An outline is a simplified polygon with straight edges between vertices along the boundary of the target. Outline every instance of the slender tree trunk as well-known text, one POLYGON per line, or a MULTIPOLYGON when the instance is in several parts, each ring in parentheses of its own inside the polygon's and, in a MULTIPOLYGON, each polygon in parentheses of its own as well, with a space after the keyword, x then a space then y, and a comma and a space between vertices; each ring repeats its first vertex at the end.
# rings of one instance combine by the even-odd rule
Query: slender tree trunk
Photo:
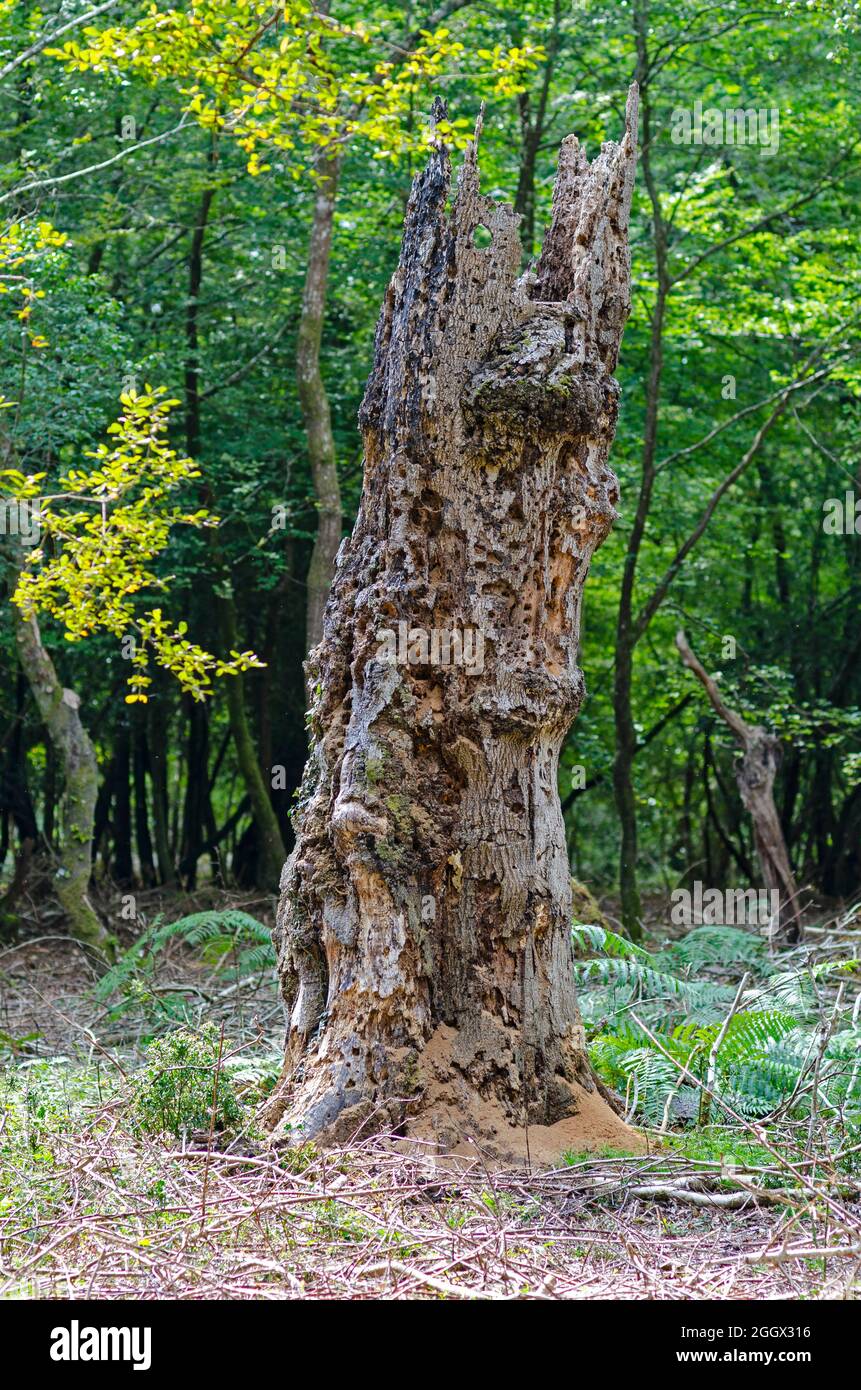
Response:
POLYGON ((129 887, 133 880, 131 774, 131 743, 129 725, 124 722, 117 731, 114 770, 114 801, 113 834, 114 845, 113 878, 120 887, 129 887))
POLYGON ((779 920, 771 926, 771 936, 797 942, 801 935, 800 907, 798 894, 774 800, 773 786, 780 759, 780 741, 762 726, 751 725, 723 703, 714 680, 710 677, 692 651, 683 631, 678 631, 676 643, 684 663, 702 684, 715 711, 731 730, 742 750, 742 756, 736 766, 736 778, 743 803, 751 817, 755 847, 766 889, 779 893, 779 920))
MULTIPOLYGON (((215 186, 208 186, 204 191, 199 205, 189 253, 188 280, 188 294, 186 302, 185 419, 186 448, 189 455, 195 459, 199 456, 201 439, 199 331, 200 302, 203 274, 203 251, 209 217, 215 194, 215 186)), ((214 164, 214 154, 210 155, 210 164, 214 164)))
POLYGON ((321 371, 320 354, 331 253, 334 213, 340 174, 340 155, 322 157, 316 167, 317 184, 296 353, 297 383, 317 507, 317 530, 307 577, 306 630, 306 648, 310 652, 322 638, 324 613, 342 532, 342 507, 329 402, 321 371))
POLYGON ((703 780, 707 801, 707 815, 714 829, 717 844, 720 848, 721 858, 715 869, 718 881, 722 881, 732 860, 740 871, 752 882, 755 876, 751 866, 744 855, 733 842, 729 833, 725 830, 711 791, 711 774, 713 774, 719 789, 723 795, 725 804, 730 803, 719 776, 710 735, 708 732, 704 742, 704 769, 703 780))
POLYGON ((152 786, 152 805, 153 829, 160 882, 165 885, 172 885, 176 879, 169 838, 169 805, 167 768, 168 724, 164 712, 164 694, 156 694, 150 698, 146 706, 149 767, 152 786))
POLYGON ((517 279, 521 251, 514 211, 480 194, 475 143, 469 147, 449 214, 449 156, 438 143, 410 198, 401 256, 378 325, 374 366, 360 416, 365 444, 365 481, 357 524, 339 559, 321 643, 309 663, 313 685, 312 742, 297 819, 297 845, 284 872, 276 933, 280 978, 290 1013, 287 1065, 269 1113, 281 1133, 336 1141, 367 1127, 406 1125, 449 1150, 470 1134, 495 1158, 531 1155, 555 1159, 571 1143, 630 1139, 589 1068, 572 982, 571 889, 557 784, 558 752, 585 693, 577 660, 582 592, 592 554, 610 530, 619 491, 607 463, 620 395, 613 374, 629 301, 627 226, 635 158, 636 94, 632 89, 624 142, 606 145, 591 167, 573 136, 562 145, 552 221, 536 273, 517 279), (478 225, 492 233, 486 250, 474 244, 478 225))
POLYGON ((153 852, 153 845, 150 833, 149 812, 146 781, 149 763, 145 710, 138 706, 133 721, 133 769, 135 837, 143 886, 151 887, 157 880, 153 852))
MULTIPOLYGON (((225 678, 225 688, 230 725, 240 773, 252 807, 259 845, 256 877, 258 886, 271 893, 276 891, 287 854, 283 842, 277 818, 259 762, 246 711, 243 675, 225 678)), ((238 648, 235 607, 233 597, 218 598, 220 624, 224 646, 228 652, 238 648)))
POLYGON ((111 872, 111 852, 113 847, 111 837, 108 833, 111 827, 111 818, 115 779, 115 760, 113 756, 103 769, 97 796, 94 819, 92 859, 94 873, 100 857, 109 877, 111 872))
POLYGON ((0 897, 0 941, 4 942, 14 940, 17 934, 19 922, 17 906, 26 889, 35 849, 35 840, 26 837, 21 843, 15 862, 13 877, 8 887, 0 897))
POLYGON ((185 887, 192 890, 196 885, 198 860, 203 852, 204 843, 212 838, 207 834, 212 817, 209 801, 209 733, 206 707, 188 695, 184 701, 188 716, 186 779, 179 872, 185 887))
POLYGON ((633 764, 637 749, 637 736, 632 707, 632 684, 634 644, 630 642, 624 611, 620 608, 614 668, 614 706, 615 740, 613 775, 614 795, 620 830, 620 857, 619 861, 621 916, 623 926, 632 940, 640 940, 642 936, 642 909, 637 879, 638 834, 636 798, 633 776, 633 764))
POLYGON ((63 771, 65 785, 62 812, 62 844, 55 880, 55 889, 73 935, 103 952, 111 944, 111 938, 96 914, 88 895, 90 877, 94 819, 98 782, 98 771, 95 751, 79 715, 80 700, 74 692, 62 686, 50 657, 42 642, 40 630, 35 616, 24 617, 13 603, 13 617, 19 658, 63 771))
POLYGON ((626 553, 620 594, 614 663, 614 706, 615 744, 613 778, 615 802, 620 824, 620 891, 622 924, 633 941, 642 936, 642 911, 637 879, 638 840, 636 794, 633 778, 633 762, 638 744, 633 711, 633 670, 635 649, 641 633, 637 629, 634 600, 637 567, 654 489, 659 409, 663 368, 663 336, 670 282, 667 266, 667 233, 651 162, 652 116, 648 89, 649 59, 646 47, 645 19, 637 13, 638 78, 645 92, 643 107, 643 174, 652 210, 657 285, 652 313, 641 470, 641 485, 626 553))
POLYGON ((18 671, 15 686, 15 718, 3 737, 4 744, 8 738, 5 755, 0 799, 5 810, 11 813, 20 841, 31 840, 35 846, 39 839, 36 811, 28 784, 27 765, 24 737, 24 716, 28 684, 23 672, 18 671))
POLYGON ((692 807, 696 773, 696 746, 692 738, 689 745, 686 758, 680 834, 684 871, 679 883, 687 885, 693 881, 695 855, 692 824, 692 807))
MULTIPOLYGON (((531 259, 535 246, 535 183, 538 154, 544 138, 551 84, 561 44, 561 30, 562 10, 561 0, 554 0, 552 27, 545 46, 545 56, 541 78, 535 98, 528 89, 519 95, 518 108, 521 136, 521 155, 514 209, 521 216, 520 231, 524 255, 531 259)), ((523 24, 517 24, 516 40, 521 44, 525 36, 523 24)))
POLYGON ((0 898, 0 940, 13 940, 19 926, 16 906, 26 889, 31 865, 39 836, 35 808, 28 788, 23 729, 27 684, 23 673, 18 671, 16 682, 14 719, 0 740, 3 761, 0 773, 0 806, 2 810, 2 830, 0 834, 0 868, 4 867, 10 846, 12 823, 17 830, 19 846, 14 862, 13 878, 5 893, 0 898))

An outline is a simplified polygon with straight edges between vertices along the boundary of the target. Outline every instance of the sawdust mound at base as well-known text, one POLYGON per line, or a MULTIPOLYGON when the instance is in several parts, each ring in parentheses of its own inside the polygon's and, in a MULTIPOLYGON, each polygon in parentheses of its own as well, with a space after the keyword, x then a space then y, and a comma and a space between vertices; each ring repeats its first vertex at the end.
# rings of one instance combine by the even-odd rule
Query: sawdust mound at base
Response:
POLYGON ((453 1158, 475 1159, 480 1155, 484 1161, 500 1168, 525 1165, 559 1167, 566 1152, 596 1152, 610 1148, 628 1153, 647 1152, 647 1141, 639 1132, 626 1124, 596 1090, 590 1091, 575 1081, 569 1083, 575 1112, 551 1125, 513 1126, 500 1102, 479 1096, 450 1065, 450 1052, 454 1031, 440 1027, 422 1056, 424 1100, 420 1113, 409 1122, 407 1133, 427 1150, 453 1158))

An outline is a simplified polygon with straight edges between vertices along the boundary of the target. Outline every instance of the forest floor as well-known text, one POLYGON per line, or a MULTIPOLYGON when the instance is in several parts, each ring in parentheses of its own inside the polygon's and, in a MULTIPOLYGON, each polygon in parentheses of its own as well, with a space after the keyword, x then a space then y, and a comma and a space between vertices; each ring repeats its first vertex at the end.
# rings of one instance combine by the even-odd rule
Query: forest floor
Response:
POLYGON ((94 993, 95 973, 79 947, 52 930, 0 950, 0 1297, 121 1299, 450 1298, 509 1299, 855 1299, 861 1295, 861 1183, 817 1165, 781 1159, 797 1152, 790 1127, 759 1132, 765 1146, 720 1126, 650 1137, 649 1155, 567 1153, 551 1171, 492 1172, 479 1155, 454 1174, 414 1141, 358 1137, 341 1151, 271 1150, 250 1117, 280 1065, 282 1015, 270 970, 228 985, 221 970, 174 942, 160 956, 157 972, 118 1009, 94 993), (173 1139, 143 1134, 129 1113, 129 1090, 147 1045, 180 999, 202 1018, 225 1025, 226 1048, 250 1119, 228 1138, 198 1130, 173 1139))

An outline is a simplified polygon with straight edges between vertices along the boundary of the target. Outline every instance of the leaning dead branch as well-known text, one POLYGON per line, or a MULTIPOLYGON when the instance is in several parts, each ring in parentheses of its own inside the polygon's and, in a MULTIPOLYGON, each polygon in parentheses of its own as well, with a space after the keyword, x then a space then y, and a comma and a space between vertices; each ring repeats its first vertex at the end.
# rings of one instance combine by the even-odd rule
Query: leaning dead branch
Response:
POLYGON ((682 660, 702 684, 715 711, 732 732, 743 753, 736 765, 736 779, 743 804, 751 817, 755 846, 767 890, 779 893, 779 922, 770 925, 772 937, 788 941, 799 941, 802 932, 798 891, 792 871, 781 824, 774 801, 773 786, 781 755, 780 741, 761 725, 752 725, 724 703, 714 679, 708 674, 691 649, 684 631, 678 630, 676 641, 682 660))

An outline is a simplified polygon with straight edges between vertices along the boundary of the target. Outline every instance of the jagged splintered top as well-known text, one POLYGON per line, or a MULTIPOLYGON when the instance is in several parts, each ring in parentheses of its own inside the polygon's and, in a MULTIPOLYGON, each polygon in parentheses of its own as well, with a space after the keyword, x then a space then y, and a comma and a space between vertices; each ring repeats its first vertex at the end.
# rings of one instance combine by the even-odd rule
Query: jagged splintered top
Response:
POLYGON ((562 306, 575 325, 571 345, 583 361, 599 362, 610 374, 615 369, 622 332, 630 307, 630 263, 628 223, 636 159, 638 89, 634 83, 628 93, 625 132, 621 142, 606 142, 591 164, 573 134, 561 144, 550 224, 537 265, 522 276, 518 218, 511 207, 481 194, 477 158, 482 122, 481 114, 459 172, 454 205, 447 209, 452 174, 449 153, 435 127, 447 116, 445 103, 436 97, 430 113, 434 142, 427 165, 414 179, 407 210, 399 265, 391 281, 378 327, 374 365, 360 416, 363 426, 399 433, 415 418, 420 395, 426 415, 457 408, 462 387, 500 338, 541 304, 562 306), (493 240, 487 249, 475 246, 475 231, 480 225, 489 231, 493 240))
POLYGON ((635 169, 639 91, 636 83, 629 88, 626 107, 625 133, 621 142, 605 142, 598 157, 591 164, 575 135, 566 136, 561 145, 553 196, 551 225, 546 235, 537 270, 537 276, 542 298, 549 300, 570 299, 576 291, 584 260, 594 259, 593 250, 598 245, 601 219, 607 219, 613 232, 627 247, 627 232, 635 169))
MULTIPOLYGON (((529 292, 532 299, 548 302, 566 302, 575 305, 588 323, 596 318, 598 290, 604 300, 620 293, 629 308, 630 272, 628 225, 636 162, 639 91, 636 82, 629 87, 626 105, 625 132, 621 142, 604 142, 599 155, 591 164, 576 135, 571 134, 561 142, 552 203, 552 216, 529 292)), ((479 194, 478 150, 483 124, 483 105, 458 180, 458 199, 467 191, 479 194)), ((436 96, 431 107, 431 130, 448 115, 445 101, 436 96)), ((614 324, 617 331, 624 327, 624 319, 614 324)))

